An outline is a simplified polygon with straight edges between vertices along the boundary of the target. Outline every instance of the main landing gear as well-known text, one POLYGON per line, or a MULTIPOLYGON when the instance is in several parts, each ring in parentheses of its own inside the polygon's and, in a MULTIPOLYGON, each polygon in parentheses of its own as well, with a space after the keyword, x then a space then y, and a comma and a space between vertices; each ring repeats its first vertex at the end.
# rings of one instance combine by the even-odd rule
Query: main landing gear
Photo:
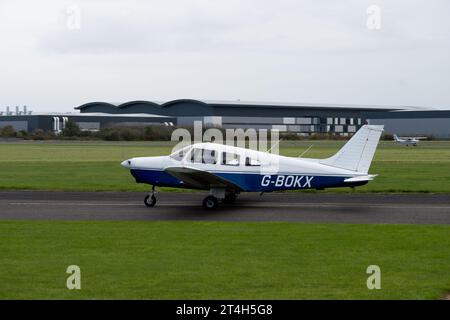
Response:
MULTIPOLYGON (((228 191, 221 189, 211 189, 209 195, 204 198, 202 205, 207 210, 213 210, 217 208, 219 204, 219 201, 221 201, 225 204, 231 204, 236 201, 238 192, 228 191)), ((157 201, 156 196, 155 186, 152 186, 152 188, 148 195, 145 196, 144 200, 144 204, 148 207, 154 207, 157 201)))
POLYGON ((237 193, 233 192, 229 192, 222 189, 211 189, 210 193, 211 194, 206 197, 205 197, 203 201, 203 205, 204 209, 209 210, 213 210, 217 208, 219 204, 219 200, 223 200, 221 201, 226 204, 230 204, 234 203, 237 198, 237 193))
POLYGON ((217 208, 218 206, 218 200, 215 196, 211 195, 208 195, 208 196, 204 198, 203 203, 203 207, 208 210, 212 210, 217 208))
POLYGON ((152 186, 152 190, 151 191, 144 199, 144 204, 148 207, 154 207, 157 201, 156 197, 155 196, 155 186, 152 186))
POLYGON ((233 192, 229 192, 231 193, 226 193, 226 194, 223 200, 223 203, 227 204, 231 204, 235 202, 237 198, 237 194, 233 192))

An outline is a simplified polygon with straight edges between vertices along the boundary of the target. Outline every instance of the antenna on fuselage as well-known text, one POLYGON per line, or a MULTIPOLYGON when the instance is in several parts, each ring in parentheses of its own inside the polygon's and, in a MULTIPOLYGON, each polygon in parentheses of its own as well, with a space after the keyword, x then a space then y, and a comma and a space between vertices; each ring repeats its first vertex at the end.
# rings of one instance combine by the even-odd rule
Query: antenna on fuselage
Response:
POLYGON ((309 146, 309 147, 298 156, 298 158, 300 158, 306 153, 314 146, 312 145, 309 146))
POLYGON ((282 139, 278 139, 280 140, 276 141, 276 144, 275 142, 267 152, 268 153, 270 153, 272 150, 274 148, 279 144, 282 139))

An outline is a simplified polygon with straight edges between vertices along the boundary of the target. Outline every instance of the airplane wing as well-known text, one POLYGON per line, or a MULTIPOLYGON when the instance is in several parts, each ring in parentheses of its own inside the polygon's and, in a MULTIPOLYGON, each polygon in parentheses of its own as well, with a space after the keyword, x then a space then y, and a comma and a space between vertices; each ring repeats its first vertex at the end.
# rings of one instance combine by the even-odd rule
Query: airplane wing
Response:
POLYGON ((227 188, 242 191, 244 190, 240 186, 212 173, 205 171, 188 167, 169 167, 164 170, 174 177, 184 182, 186 186, 203 189, 220 188, 227 188))
POLYGON ((424 140, 429 138, 427 137, 398 137, 399 139, 403 139, 407 141, 418 140, 424 140))

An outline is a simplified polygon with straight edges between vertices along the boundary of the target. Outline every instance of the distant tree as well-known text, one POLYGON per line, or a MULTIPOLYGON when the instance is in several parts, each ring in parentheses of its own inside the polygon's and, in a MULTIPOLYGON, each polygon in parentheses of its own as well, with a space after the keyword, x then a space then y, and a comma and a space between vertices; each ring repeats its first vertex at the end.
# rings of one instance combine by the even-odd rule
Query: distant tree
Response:
POLYGON ((101 128, 100 131, 99 136, 103 139, 109 141, 119 141, 120 139, 120 135, 118 131, 114 128, 110 128, 109 127, 105 128, 101 128))
POLYGON ((70 120, 66 123, 66 124, 65 128, 62 130, 62 134, 63 136, 72 137, 79 136, 81 132, 80 128, 79 128, 78 124, 70 120))
POLYGON ((45 131, 41 129, 36 129, 31 132, 31 133, 27 135, 27 139, 38 140, 54 140, 58 138, 53 131, 45 131))
POLYGON ((144 128, 143 137, 141 137, 145 140, 152 141, 170 141, 173 128, 160 125, 155 125, 151 126, 147 126, 144 128))
POLYGON ((16 136, 19 138, 21 138, 26 139, 28 136, 28 132, 25 130, 19 130, 21 131, 17 132, 16 136))
POLYGON ((5 137, 13 137, 15 136, 15 132, 14 128, 10 125, 9 125, 2 127, 0 130, 0 136, 5 137))

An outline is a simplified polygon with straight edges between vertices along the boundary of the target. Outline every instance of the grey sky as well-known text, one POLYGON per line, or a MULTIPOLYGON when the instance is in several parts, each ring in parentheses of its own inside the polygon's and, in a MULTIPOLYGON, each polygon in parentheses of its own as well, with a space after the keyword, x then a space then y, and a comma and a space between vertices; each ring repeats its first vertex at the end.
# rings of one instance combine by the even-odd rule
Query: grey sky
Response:
POLYGON ((89 101, 166 100, 181 98, 294 102, 430 106, 450 109, 450 4, 449 0, 413 1, 318 0, 314 1, 282 0, 208 0, 122 1, 100 0, 68 1, 44 0, 38 1, 0 0, 0 111, 6 106, 27 105, 34 111, 73 111, 73 107, 89 101), (367 29, 367 7, 376 4, 381 10, 381 30, 367 29), (77 19, 73 8, 80 10, 80 29, 76 28, 77 19))

